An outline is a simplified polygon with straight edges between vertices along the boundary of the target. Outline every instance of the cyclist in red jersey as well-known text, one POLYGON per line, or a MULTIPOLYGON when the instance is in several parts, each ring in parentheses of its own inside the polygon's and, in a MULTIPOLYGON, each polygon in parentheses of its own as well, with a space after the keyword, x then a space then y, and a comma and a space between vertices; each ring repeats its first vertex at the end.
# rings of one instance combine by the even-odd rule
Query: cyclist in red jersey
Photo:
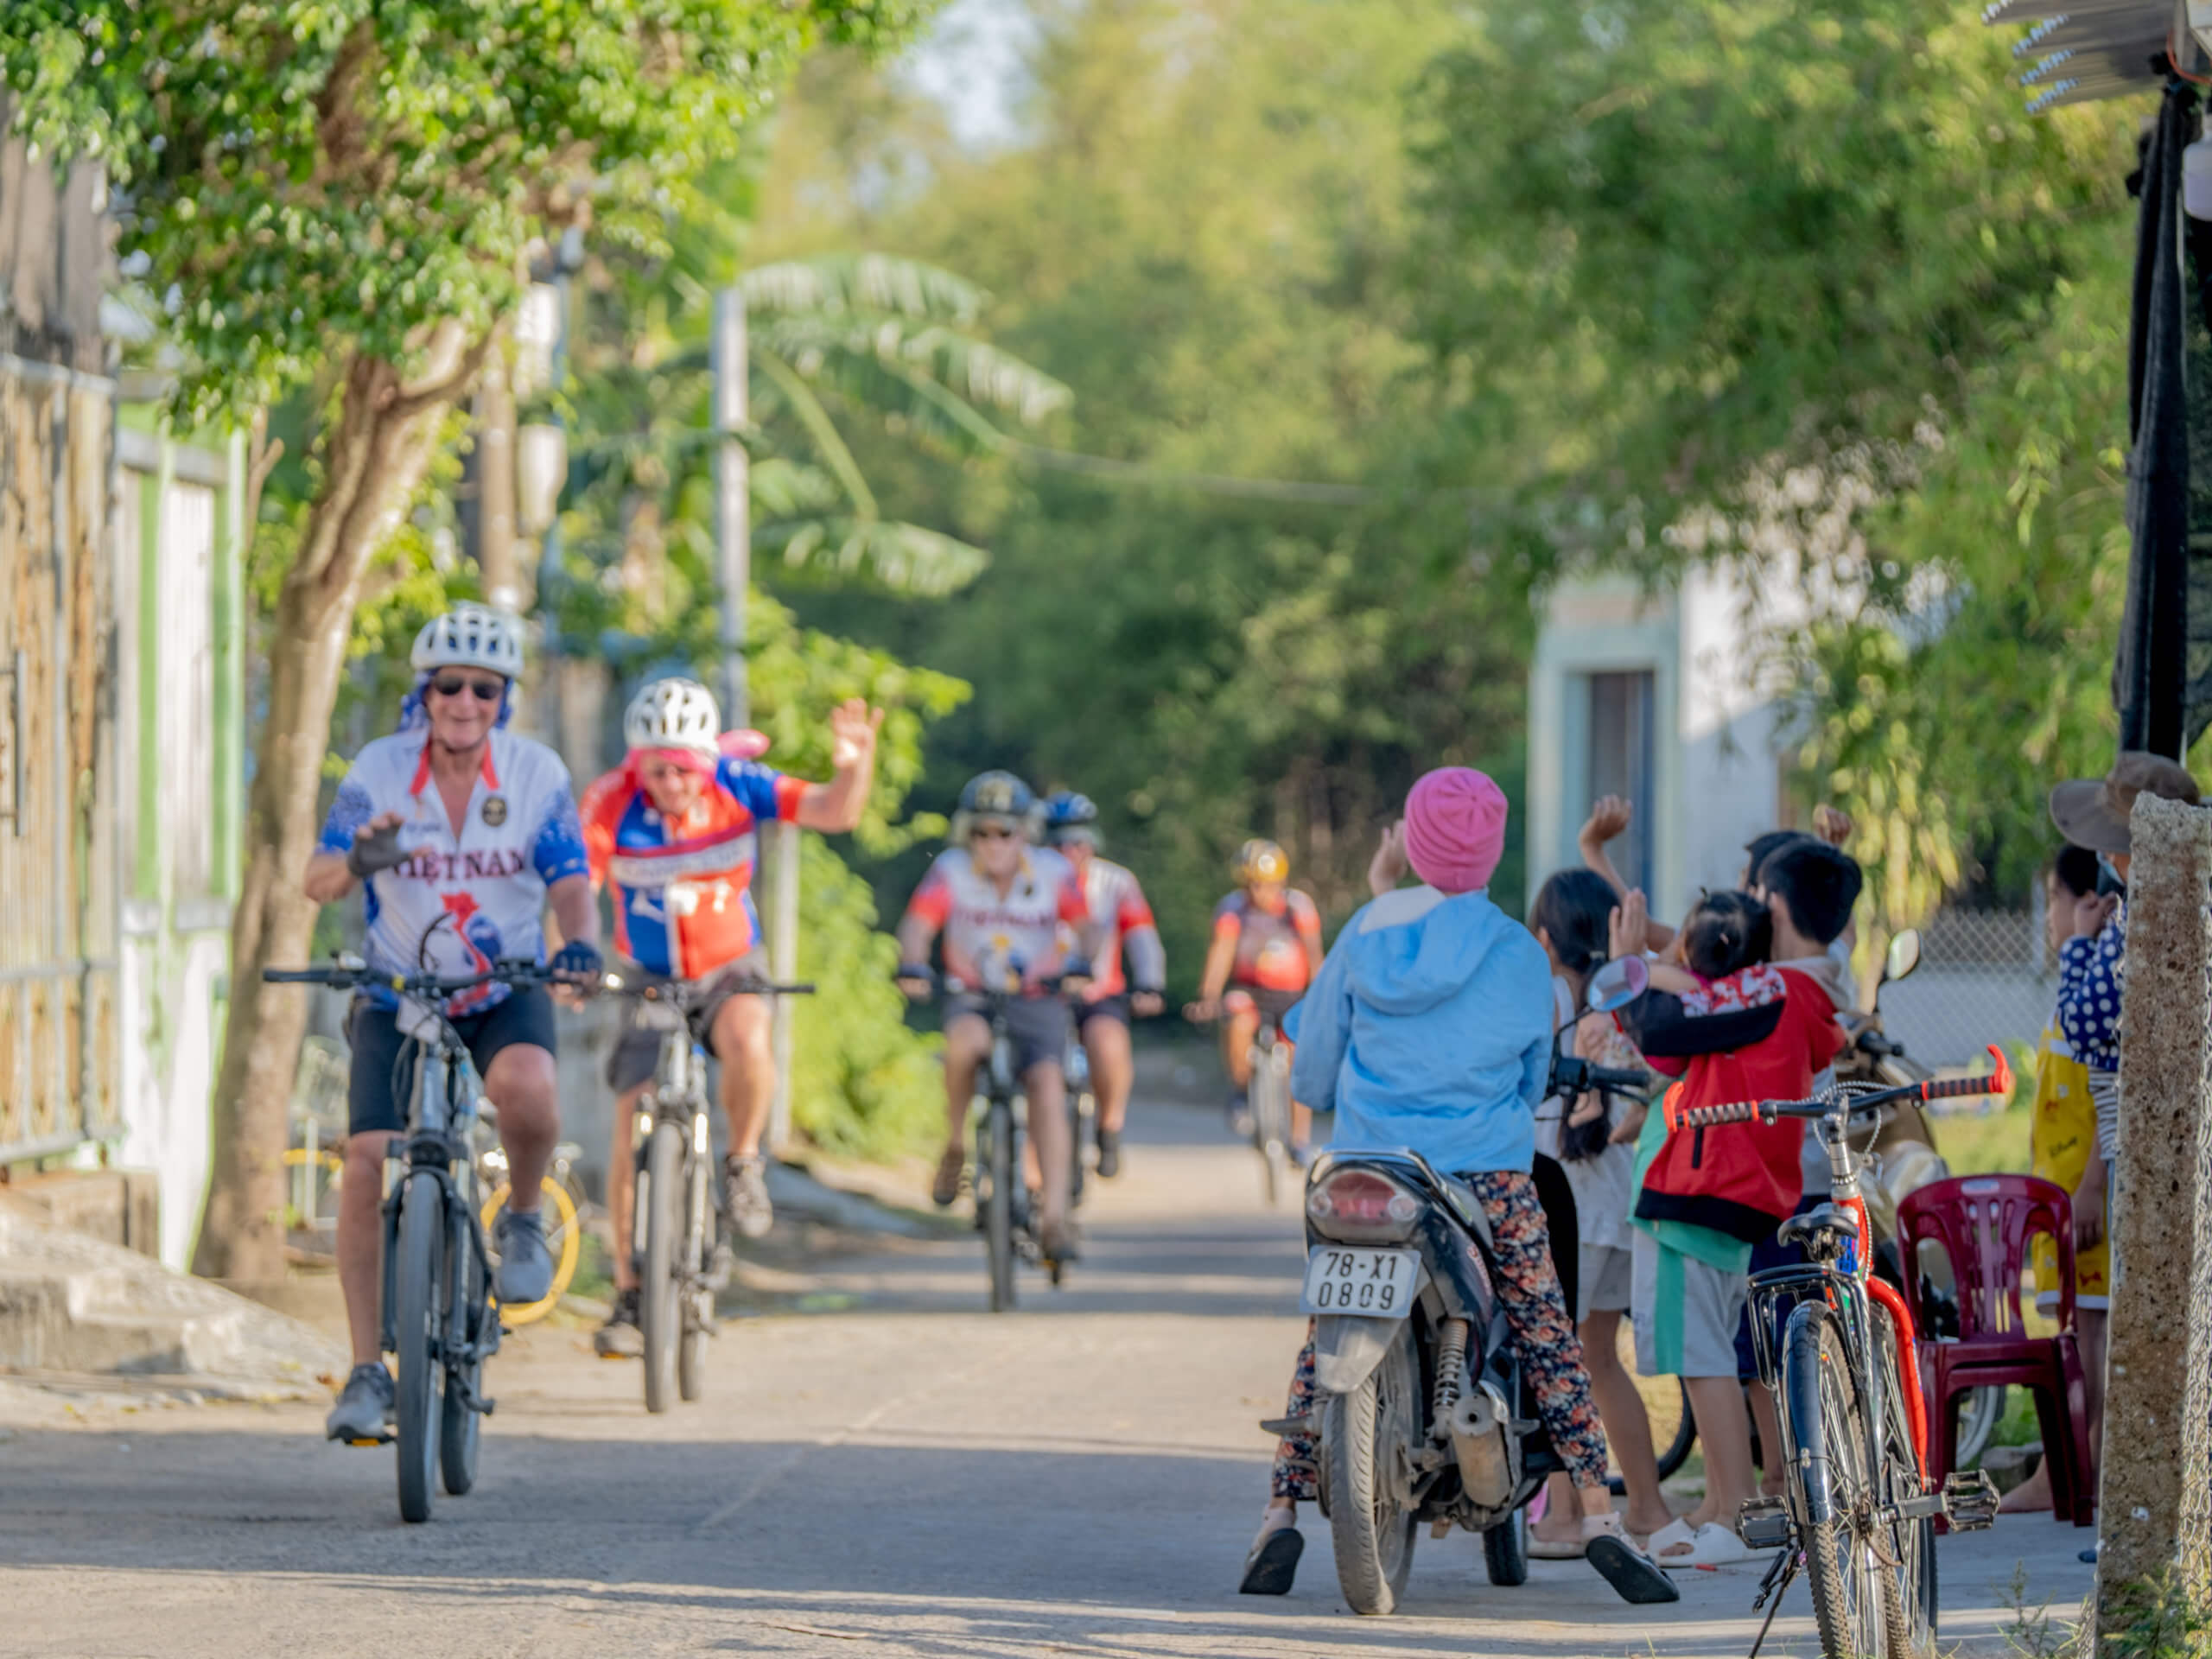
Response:
MULTIPOLYGON (((763 1236, 772 1220, 760 1145, 776 1081, 770 1009, 764 999, 723 987, 767 973, 756 951, 760 931, 750 893, 760 822, 785 819, 824 833, 847 833, 859 823, 870 791, 881 711, 854 697, 830 714, 833 779, 828 785, 803 782, 760 763, 767 740, 752 731, 723 734, 715 696, 699 683, 671 677, 645 686, 625 713, 626 764, 594 782, 579 809, 593 884, 613 888, 616 950, 647 974, 702 984, 690 1007, 694 1035, 721 1063, 720 1094, 729 1130, 720 1202, 732 1229, 746 1237, 763 1236)), ((658 1065, 661 1035, 633 1020, 610 1054, 607 1081, 618 1095, 607 1198, 614 1237, 628 1238, 633 1182, 632 1135, 638 1108, 658 1065)), ((631 1357, 640 1351, 634 1266, 626 1250, 615 1251, 616 1307, 594 1344, 604 1357, 631 1357)))
MULTIPOLYGON (((1282 848, 1270 841, 1254 839, 1243 844, 1232 868, 1240 887, 1217 906, 1199 999, 1187 1012, 1194 1020, 1222 1019, 1223 1060, 1233 1084, 1231 1108, 1237 1135, 1250 1133, 1244 1095, 1249 1083, 1249 1052, 1263 1015, 1276 1020, 1302 995, 1325 957, 1319 909, 1308 894, 1288 886, 1289 861, 1282 848)), ((1302 1105, 1293 1104, 1293 1148, 1301 1158, 1310 1135, 1311 1112, 1302 1105)))
POLYGON ((1084 1046, 1097 1102, 1097 1173, 1109 1179, 1121 1173, 1120 1147, 1133 1082, 1132 1017, 1158 1015, 1164 1007, 1165 954, 1153 912, 1132 871, 1098 855, 1097 809, 1087 796, 1062 790, 1046 799, 1045 813, 1046 843, 1067 857, 1103 938, 1090 986, 1077 1004, 1078 1034, 1084 1046))

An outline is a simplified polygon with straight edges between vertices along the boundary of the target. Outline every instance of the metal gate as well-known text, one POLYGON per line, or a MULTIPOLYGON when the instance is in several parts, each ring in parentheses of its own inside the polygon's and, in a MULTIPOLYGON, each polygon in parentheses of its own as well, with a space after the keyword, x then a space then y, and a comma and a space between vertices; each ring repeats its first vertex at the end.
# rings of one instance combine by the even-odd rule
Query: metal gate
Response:
POLYGON ((114 564, 108 511, 112 496, 115 385, 106 378, 0 354, 0 1164, 60 1152, 120 1133, 118 995, 119 782, 116 755, 114 564))

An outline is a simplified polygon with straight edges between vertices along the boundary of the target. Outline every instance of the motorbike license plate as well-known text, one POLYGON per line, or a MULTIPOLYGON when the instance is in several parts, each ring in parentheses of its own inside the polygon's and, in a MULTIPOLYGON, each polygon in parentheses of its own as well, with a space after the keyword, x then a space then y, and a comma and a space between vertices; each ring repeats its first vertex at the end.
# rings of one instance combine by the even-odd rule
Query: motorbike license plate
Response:
POLYGON ((1421 1257, 1417 1250, 1368 1249, 1322 1244, 1311 1250, 1301 1300, 1301 1310, 1309 1313, 1402 1319, 1409 1309, 1421 1276, 1421 1257))

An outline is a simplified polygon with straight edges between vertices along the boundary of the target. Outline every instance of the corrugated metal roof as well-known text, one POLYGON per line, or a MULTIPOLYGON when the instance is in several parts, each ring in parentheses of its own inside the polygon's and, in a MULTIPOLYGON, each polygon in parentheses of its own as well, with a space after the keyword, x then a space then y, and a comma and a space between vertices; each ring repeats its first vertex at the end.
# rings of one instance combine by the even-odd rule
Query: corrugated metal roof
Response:
MULTIPOLYGON (((2119 96, 2157 87, 2165 82, 2170 32, 2176 28, 2178 9, 2172 0, 1992 0, 1981 11, 1986 25, 2025 26, 2026 33, 2014 46, 2014 56, 2024 63, 2019 84, 2031 94, 2026 108, 2031 115, 2065 105, 2119 96)), ((2183 48, 2195 54, 2194 42, 2183 48)))

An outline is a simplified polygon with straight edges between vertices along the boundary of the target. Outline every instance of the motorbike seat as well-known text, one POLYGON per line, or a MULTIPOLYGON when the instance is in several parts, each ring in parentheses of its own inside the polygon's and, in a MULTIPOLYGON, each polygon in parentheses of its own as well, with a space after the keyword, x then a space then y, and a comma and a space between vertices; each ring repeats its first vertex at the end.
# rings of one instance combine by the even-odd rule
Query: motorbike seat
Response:
POLYGON ((1777 1238, 1784 1245, 1809 1244, 1824 1235, 1834 1234, 1855 1238, 1859 1226, 1855 1215, 1831 1203, 1823 1203, 1807 1211, 1786 1219, 1778 1229, 1777 1238))
POLYGON ((1470 1186, 1455 1176, 1438 1172, 1436 1179, 1456 1216, 1476 1236, 1485 1252, 1493 1248, 1494 1241, 1484 1208, 1470 1186))

